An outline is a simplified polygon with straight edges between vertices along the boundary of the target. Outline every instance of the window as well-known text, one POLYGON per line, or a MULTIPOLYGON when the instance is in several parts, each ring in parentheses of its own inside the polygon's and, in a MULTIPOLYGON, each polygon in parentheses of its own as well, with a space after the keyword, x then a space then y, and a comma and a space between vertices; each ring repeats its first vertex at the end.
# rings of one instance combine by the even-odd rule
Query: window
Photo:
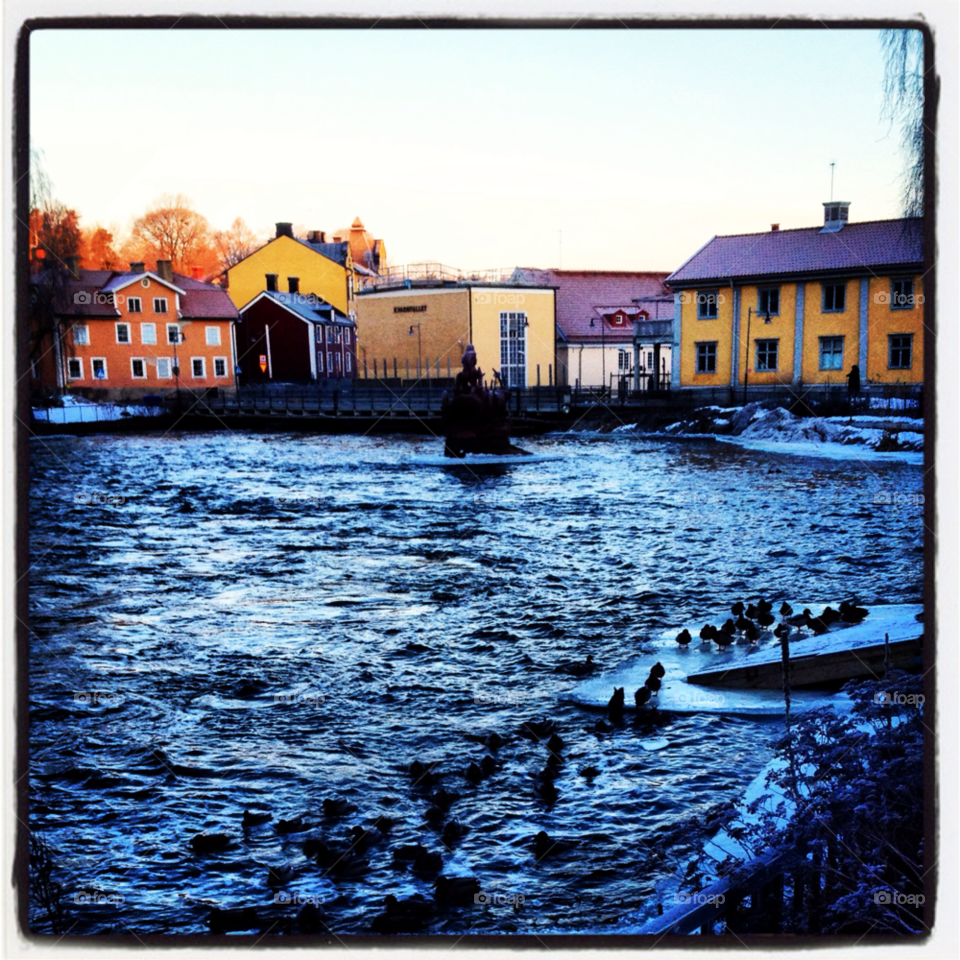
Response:
POLYGON ((915 306, 914 299, 914 286, 912 278, 901 278, 891 280, 892 289, 891 292, 891 309, 911 309, 915 306))
POLYGON ((68 358, 67 365, 68 379, 83 379, 83 370, 82 359, 76 358, 68 358))
POLYGON ((171 366, 171 360, 168 358, 157 358, 157 377, 160 379, 168 379, 172 377, 171 366))
POLYGON ((157 343, 156 334, 156 323, 140 323, 141 344, 154 345, 157 343))
POLYGON ((820 371, 843 369, 843 359, 844 337, 819 337, 820 358, 819 367, 820 371))
POLYGON ((116 323, 116 342, 119 344, 130 344, 130 328, 128 323, 116 323))
POLYGON ((177 324, 167 323, 167 342, 171 344, 176 344, 181 342, 180 331, 179 325, 177 324))
POLYGON ((719 298, 718 291, 714 290, 707 291, 697 291, 696 296, 698 319, 716 319, 718 316, 718 308, 719 298))
POLYGON ((168 311, 168 302, 166 297, 157 297, 153 299, 153 310, 155 314, 166 314, 168 311))
POLYGON ((755 341, 756 349, 756 361, 755 368, 757 372, 768 371, 775 371, 778 367, 778 339, 759 339, 755 341))
POLYGON ((323 329, 323 325, 317 324, 315 328, 316 332, 316 344, 323 344, 324 340, 323 329))
POLYGON ((339 345, 342 341, 342 328, 338 326, 335 329, 335 343, 339 345))
POLYGON ((698 342, 696 345, 696 373, 703 374, 712 374, 716 373, 717 356, 717 342, 698 342))
POLYGON ((912 334, 898 334, 888 336, 889 352, 889 369, 910 369, 912 365, 912 334))
POLYGON ((195 378, 206 378, 205 367, 206 362, 204 357, 194 357, 191 361, 192 376, 195 378))
POLYGON ((131 358, 131 374, 134 379, 146 379, 146 374, 145 361, 141 358, 131 358))
POLYGON ((107 366, 105 358, 91 358, 91 366, 92 376, 96 379, 106 379, 107 375, 107 366))
POLYGON ((221 342, 220 328, 217 326, 205 326, 206 345, 211 346, 218 346, 221 342))
POLYGON ((332 351, 328 351, 327 356, 327 370, 328 374, 334 374, 335 370, 334 361, 334 354, 332 351))
MULTIPOLYGON (((324 373, 324 354, 322 350, 318 350, 316 355, 317 357, 317 373, 324 373)), ((318 336, 319 338, 320 329, 318 326, 318 336)))
POLYGON ((127 300, 127 311, 131 314, 138 314, 142 313, 142 302, 140 297, 129 297, 127 300))
POLYGON ((352 372, 352 355, 348 352, 344 354, 345 367, 345 371, 348 373, 352 372))
POLYGON ((526 360, 526 329, 528 325, 527 314, 523 312, 500 312, 500 371, 505 385, 524 387, 527 383, 526 360))
POLYGON ((76 325, 72 327, 73 333, 73 342, 77 345, 89 345, 89 328, 85 325, 76 325))
POLYGON ((822 312, 845 312, 845 298, 846 284, 822 284, 822 312))
POLYGON ((779 311, 780 301, 779 296, 780 292, 779 287, 770 287, 768 288, 758 288, 758 300, 757 313, 762 316, 779 316, 779 311))
POLYGON ((351 333, 349 329, 345 328, 343 331, 343 342, 345 346, 349 346, 351 342, 351 333))
POLYGON ((227 377, 227 362, 225 357, 214 357, 214 376, 220 378, 227 377))
POLYGON ((631 358, 628 350, 623 349, 619 349, 618 354, 618 372, 622 373, 630 371, 631 365, 631 358))
POLYGON ((647 369, 652 371, 654 364, 654 358, 653 351, 648 351, 646 355, 647 359, 647 369))

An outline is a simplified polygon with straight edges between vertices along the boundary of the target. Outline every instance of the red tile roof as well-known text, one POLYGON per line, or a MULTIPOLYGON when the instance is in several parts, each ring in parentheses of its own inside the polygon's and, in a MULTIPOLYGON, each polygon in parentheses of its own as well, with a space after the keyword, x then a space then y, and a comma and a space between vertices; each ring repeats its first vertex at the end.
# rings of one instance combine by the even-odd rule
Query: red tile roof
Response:
POLYGON ((773 231, 751 234, 714 237, 666 280, 674 286, 741 278, 849 272, 871 273, 887 269, 921 269, 923 262, 923 232, 921 218, 849 223, 837 232, 821 233, 821 227, 773 231))
POLYGON ((607 323, 601 328, 600 317, 615 312, 619 306, 633 312, 645 311, 651 319, 673 315, 672 293, 663 283, 668 273, 652 271, 612 271, 548 270, 533 268, 517 268, 512 279, 520 283, 537 283, 556 287, 556 323, 568 342, 607 342, 612 344, 633 341, 632 322, 618 327, 607 323), (634 299, 642 299, 647 302, 635 304, 634 299))

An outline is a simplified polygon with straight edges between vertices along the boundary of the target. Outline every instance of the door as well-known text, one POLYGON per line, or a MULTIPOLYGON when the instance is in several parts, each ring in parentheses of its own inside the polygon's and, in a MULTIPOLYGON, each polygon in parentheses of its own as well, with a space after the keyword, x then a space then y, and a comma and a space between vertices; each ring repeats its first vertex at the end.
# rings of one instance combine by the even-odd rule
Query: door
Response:
POLYGON ((500 371, 502 380, 510 387, 525 387, 527 382, 526 359, 526 330, 528 325, 526 312, 505 312, 500 312, 500 371))

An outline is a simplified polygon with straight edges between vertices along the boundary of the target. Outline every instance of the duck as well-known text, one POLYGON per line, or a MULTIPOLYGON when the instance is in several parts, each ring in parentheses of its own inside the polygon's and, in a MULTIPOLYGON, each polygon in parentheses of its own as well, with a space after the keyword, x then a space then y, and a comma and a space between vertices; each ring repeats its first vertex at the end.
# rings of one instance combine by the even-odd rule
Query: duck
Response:
POLYGON ((488 754, 480 760, 480 769, 483 776, 488 777, 495 772, 497 764, 493 757, 488 754))
POLYGON ((788 623, 784 622, 775 627, 772 634, 779 639, 789 638, 790 631, 790 627, 788 623))
POLYGON ((595 766, 589 765, 579 770, 579 775, 589 780, 599 776, 600 770, 595 766))
POLYGON ((773 625, 776 621, 775 615, 767 611, 759 611, 756 618, 756 622, 762 627, 767 628, 773 625))
POLYGON ((745 608, 743 602, 738 601, 731 606, 731 612, 734 617, 740 617, 744 612, 745 608))
POLYGON ((535 858, 538 862, 550 856, 554 856, 579 846, 580 841, 558 838, 552 838, 542 829, 533 840, 533 845, 535 858))
POLYGON ((491 732, 484 740, 484 744, 489 750, 494 751, 498 750, 505 742, 504 738, 495 732, 491 732))
POLYGON ((822 635, 829 631, 829 626, 821 617, 808 617, 808 625, 815 635, 822 635))
POLYGON ((416 860, 417 857, 427 852, 425 847, 419 843, 413 844, 403 844, 393 850, 393 860, 401 862, 410 862, 416 860))
POLYGON ((374 820, 372 825, 374 829, 378 830, 382 833, 388 833, 396 826, 402 822, 399 818, 393 818, 383 815, 378 815, 374 820))
POLYGON ((586 676, 592 674, 597 668, 592 655, 587 655, 586 660, 582 662, 573 662, 562 664, 557 670, 575 676, 586 676))
POLYGON ((479 784, 483 778, 483 773, 477 763, 471 762, 465 771, 464 776, 471 784, 479 784))
POLYGON ((676 642, 683 648, 690 644, 692 637, 688 629, 684 628, 676 637, 676 642))
POLYGON ((441 788, 428 798, 434 805, 442 810, 448 810, 451 805, 462 798, 461 794, 441 788))
POLYGON ((732 636, 725 631, 721 630, 716 635, 715 640, 722 652, 734 642, 732 636))
POLYGON ((766 614, 770 614, 772 611, 773 603, 762 598, 758 600, 756 605, 759 612, 766 614))
POLYGON ((745 617, 751 620, 755 620, 758 614, 758 609, 755 605, 751 603, 746 608, 744 612, 745 617))
POLYGON ((558 799, 559 793, 552 780, 547 780, 543 781, 538 781, 534 786, 534 792, 535 796, 549 804, 554 802, 558 799))
POLYGON ((303 905, 297 915, 297 920, 301 934, 314 934, 330 931, 326 924, 324 915, 316 904, 307 902, 303 905))
POLYGON ((435 875, 440 873, 443 868, 443 861, 440 853, 424 850, 413 862, 412 871, 418 875, 435 875))
POLYGON ((281 834, 285 834, 301 832, 310 829, 310 825, 304 822, 301 816, 297 816, 288 820, 282 818, 277 822, 276 827, 277 832, 281 834))
POLYGON ((292 866, 288 864, 270 867, 268 871, 267 886, 271 888, 283 886, 289 883, 294 871, 292 866))
POLYGON ((608 703, 608 709, 611 720, 621 720, 623 716, 624 706, 624 687, 616 688, 608 703))
POLYGON ((394 917, 414 917, 422 919, 429 919, 434 915, 435 911, 434 905, 420 894, 415 894, 411 897, 402 901, 397 899, 393 894, 387 894, 384 899, 383 903, 387 915, 394 917))
POLYGON ((807 627, 812 614, 808 607, 803 609, 802 613, 788 617, 787 622, 796 627, 801 628, 807 627))
POLYGON ((466 827, 458 820, 454 819, 446 823, 441 834, 441 839, 445 846, 450 847, 456 842, 462 839, 468 831, 466 827))
POLYGON ((555 721, 549 718, 544 718, 525 721, 521 726, 520 733, 524 738, 538 742, 547 738, 557 729, 557 725, 555 721))
POLYGON ((383 837, 377 832, 365 829, 360 825, 356 825, 349 830, 352 849, 359 853, 365 853, 369 848, 372 845, 383 837))
POLYGON ((335 878, 346 880, 358 879, 369 873, 369 863, 364 859, 358 858, 348 854, 342 857, 331 866, 329 871, 335 878))
POLYGON ((647 679, 644 684, 650 691, 652 696, 658 696, 662 683, 660 678, 655 676, 652 673, 647 679))
POLYGON ((847 601, 842 601, 839 605, 839 613, 840 617, 845 623, 852 624, 860 623, 868 614, 868 610, 854 605, 847 601))
POLYGON ((635 694, 635 705, 638 710, 643 706, 647 704, 650 699, 651 693, 650 688, 644 685, 637 690, 635 694))
POLYGON ((434 778, 433 771, 434 763, 424 763, 417 758, 410 764, 409 771, 410 776, 415 786, 421 785, 422 786, 428 785, 433 782, 434 778))
POLYGON ((435 805, 431 805, 426 811, 424 815, 425 818, 428 822, 436 825, 442 822, 445 818, 446 814, 444 810, 435 805))
POLYGON ((221 833, 208 834, 206 833, 201 833, 194 836, 190 842, 192 848, 195 853, 202 854, 217 852, 224 850, 231 846, 233 841, 229 835, 221 833))
POLYGON ((826 606, 819 618, 825 625, 829 626, 841 620, 841 614, 830 606, 826 606))
POLYGON ((562 749, 564 745, 564 741, 558 734, 553 733, 547 741, 546 745, 549 750, 554 753, 559 753, 562 749))
POLYGON ((327 799, 322 800, 322 806, 324 815, 330 818, 340 817, 357 811, 357 807, 346 800, 341 798, 333 799, 327 799))
POLYGON ((612 728, 601 718, 596 720, 592 727, 587 728, 587 732, 591 732, 597 734, 609 733, 612 728))
POLYGON ((762 633, 755 623, 751 623, 746 630, 745 634, 747 639, 753 644, 757 643, 760 639, 762 633))
POLYGON ((243 813, 242 824, 243 828, 249 828, 262 825, 272 820, 273 814, 266 812, 255 812, 245 809, 243 813))
POLYGON ((781 617, 785 619, 789 617, 793 614, 793 609, 791 605, 785 601, 781 604, 780 611, 781 617))
POLYGON ((481 892, 479 881, 473 877, 447 877, 442 875, 436 878, 435 887, 435 899, 439 902, 445 904, 472 904, 476 894, 481 892))
MULTIPOLYGON (((310 845, 310 849, 313 853, 313 858, 319 866, 327 869, 331 868, 340 860, 349 855, 349 848, 344 844, 328 844, 321 840, 317 840, 310 845)), ((305 843, 304 847, 306 852, 307 844, 305 843)))
POLYGON ((753 625, 753 621, 742 615, 737 618, 735 625, 737 632, 745 633, 749 627, 753 625))
POLYGON ((662 679, 665 675, 666 671, 662 664, 658 660, 650 670, 650 676, 662 679))

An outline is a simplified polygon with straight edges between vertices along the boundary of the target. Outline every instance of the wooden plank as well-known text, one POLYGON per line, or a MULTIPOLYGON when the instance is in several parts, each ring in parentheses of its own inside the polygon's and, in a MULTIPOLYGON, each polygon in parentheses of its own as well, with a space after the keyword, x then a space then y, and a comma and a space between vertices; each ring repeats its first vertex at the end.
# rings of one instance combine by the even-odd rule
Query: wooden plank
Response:
MULTIPOLYGON (((790 678, 792 688, 850 679, 878 679, 884 675, 885 644, 879 644, 821 654, 795 655, 790 658, 790 678)), ((700 685, 727 688, 779 689, 783 681, 780 662, 767 662, 696 673, 688 676, 688 682, 700 685)), ((922 656, 922 639, 892 641, 889 646, 890 666, 906 670, 922 656)))

